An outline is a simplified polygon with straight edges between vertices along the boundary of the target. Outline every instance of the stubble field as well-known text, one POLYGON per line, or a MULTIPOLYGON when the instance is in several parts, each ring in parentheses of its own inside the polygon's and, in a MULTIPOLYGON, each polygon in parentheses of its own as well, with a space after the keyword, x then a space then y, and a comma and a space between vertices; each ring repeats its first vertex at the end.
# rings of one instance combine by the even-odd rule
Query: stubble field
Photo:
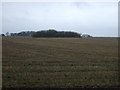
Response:
POLYGON ((50 87, 60 87, 58 88, 67 87, 117 87, 119 86, 118 77, 119 79, 118 70, 118 39, 116 38, 40 38, 20 37, 3 37, 2 40, 2 71, 3 69, 2 75, 3 87, 29 87, 33 88, 50 87))

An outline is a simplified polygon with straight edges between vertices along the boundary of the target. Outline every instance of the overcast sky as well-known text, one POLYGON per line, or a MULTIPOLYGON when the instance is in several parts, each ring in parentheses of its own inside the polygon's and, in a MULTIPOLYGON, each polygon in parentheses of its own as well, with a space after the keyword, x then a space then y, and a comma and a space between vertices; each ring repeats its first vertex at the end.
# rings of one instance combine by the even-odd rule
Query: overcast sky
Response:
POLYGON ((100 3, 102 2, 97 3, 93 2, 66 2, 68 3, 62 2, 35 2, 37 3, 29 2, 5 2, 2 4, 2 8, 3 14, 2 20, 3 28, 2 26, 3 33, 10 32, 10 33, 14 32, 29 31, 27 30, 31 31, 46 30, 51 29, 68 31, 72 31, 85 34, 89 34, 94 36, 98 36, 113 37, 118 36, 118 3, 112 2, 106 2, 100 3))

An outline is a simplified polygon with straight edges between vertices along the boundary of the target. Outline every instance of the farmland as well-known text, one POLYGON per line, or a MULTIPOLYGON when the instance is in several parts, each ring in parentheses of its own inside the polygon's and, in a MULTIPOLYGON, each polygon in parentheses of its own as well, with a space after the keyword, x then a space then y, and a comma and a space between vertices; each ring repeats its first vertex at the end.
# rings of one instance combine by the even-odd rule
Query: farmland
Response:
POLYGON ((119 79, 118 72, 118 39, 116 38, 41 38, 21 37, 3 37, 2 40, 2 68, 3 72, 2 73, 3 87, 30 87, 34 88, 49 87, 57 87, 59 88, 66 87, 70 88, 75 87, 115 87, 119 86, 118 77, 119 79))

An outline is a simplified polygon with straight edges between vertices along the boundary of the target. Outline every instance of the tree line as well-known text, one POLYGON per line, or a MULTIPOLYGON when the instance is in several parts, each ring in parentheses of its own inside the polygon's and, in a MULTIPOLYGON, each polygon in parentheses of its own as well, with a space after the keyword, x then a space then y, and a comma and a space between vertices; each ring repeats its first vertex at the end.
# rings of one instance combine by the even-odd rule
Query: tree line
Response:
POLYGON ((75 32, 67 31, 58 31, 51 29, 47 30, 43 30, 34 32, 36 31, 24 31, 17 33, 11 33, 7 32, 6 35, 2 34, 0 35, 3 36, 23 36, 36 37, 81 37, 81 34, 75 32))
POLYGON ((91 35, 78 33, 69 31, 59 31, 52 29, 48 29, 50 30, 43 30, 34 32, 36 31, 24 31, 17 33, 11 33, 7 32, 6 35, 5 34, 1 34, 0 36, 23 36, 34 37, 80 37, 78 38, 83 37, 93 37, 91 35))
POLYGON ((40 31, 36 32, 31 36, 34 37, 81 37, 81 34, 79 34, 75 32, 65 31, 60 31, 52 30, 49 30, 45 31, 40 31))

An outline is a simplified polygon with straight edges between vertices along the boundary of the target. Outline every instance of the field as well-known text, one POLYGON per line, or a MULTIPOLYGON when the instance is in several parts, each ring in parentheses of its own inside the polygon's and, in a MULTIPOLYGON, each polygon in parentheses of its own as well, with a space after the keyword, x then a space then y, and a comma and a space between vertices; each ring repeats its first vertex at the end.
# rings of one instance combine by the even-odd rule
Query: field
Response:
POLYGON ((71 88, 76 87, 76 88, 83 87, 117 87, 119 86, 118 77, 119 79, 118 72, 118 39, 116 38, 41 38, 19 37, 3 37, 2 40, 2 68, 3 72, 2 75, 3 83, 3 87, 29 87, 33 88, 50 87, 56 87, 60 88, 65 87, 71 88))

